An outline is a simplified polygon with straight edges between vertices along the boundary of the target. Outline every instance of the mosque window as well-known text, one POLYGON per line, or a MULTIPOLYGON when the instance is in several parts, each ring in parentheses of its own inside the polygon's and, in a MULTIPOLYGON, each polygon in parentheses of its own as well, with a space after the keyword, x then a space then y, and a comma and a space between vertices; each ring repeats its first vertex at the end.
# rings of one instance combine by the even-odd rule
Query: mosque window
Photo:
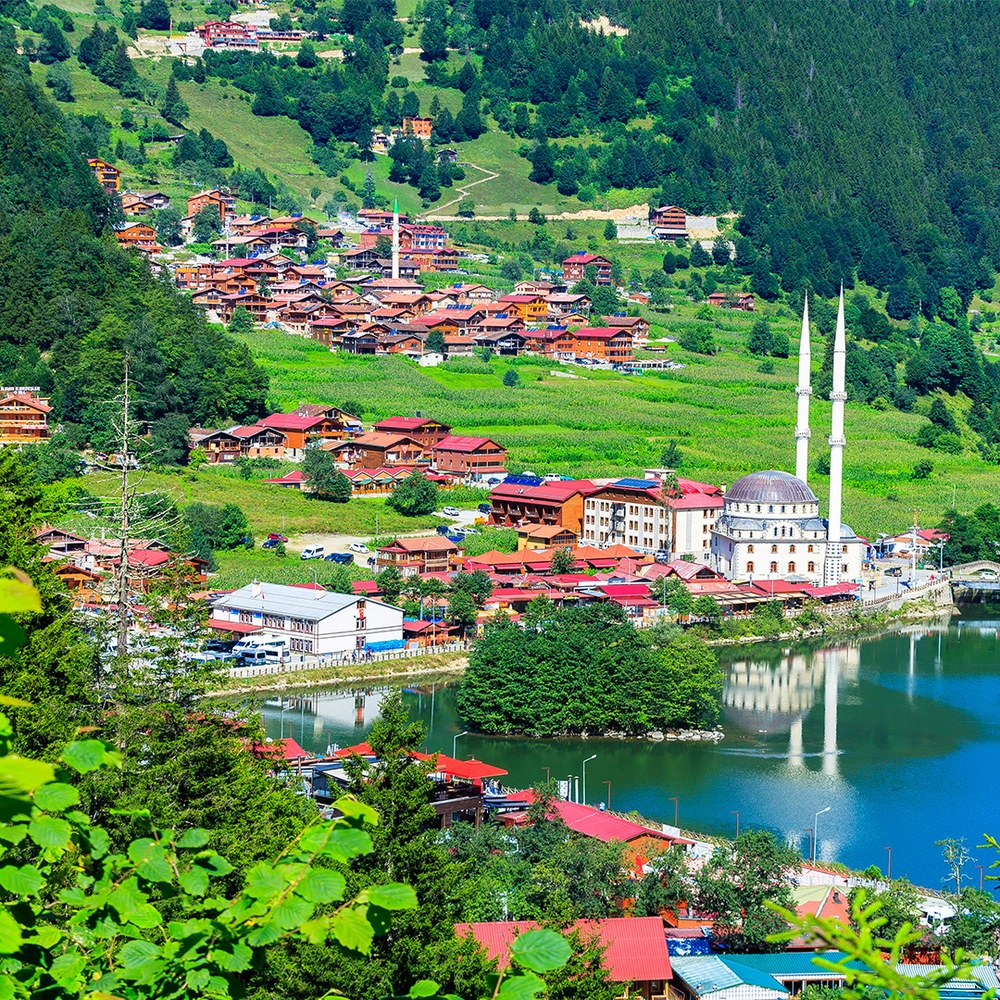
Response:
POLYGON ((774 573, 778 573, 778 562, 771 562, 770 567, 770 572, 774 573))
POLYGON ((777 537, 778 535, 778 530, 776 527, 773 529, 774 533, 774 537, 777 537))
POLYGON ((761 512, 761 505, 757 504, 759 505, 756 505, 756 512, 761 512))
POLYGON ((796 550, 796 548, 794 544, 790 545, 789 550, 790 553, 794 553, 796 550))
POLYGON ((747 572, 752 574, 754 571, 754 565, 753 561, 749 561, 746 566, 747 572))
POLYGON ((848 552, 848 548, 845 544, 842 548, 842 552, 846 554, 848 552))
POLYGON ((781 505, 781 513, 785 513, 786 511, 786 507, 785 505, 781 505))
POLYGON ((810 561, 808 564, 808 572, 813 573, 815 572, 815 563, 810 561))
POLYGON ((781 529, 781 535, 783 538, 786 534, 786 528, 783 526, 781 529))
POLYGON ((754 552, 754 548, 753 544, 749 544, 747 547, 747 551, 748 553, 752 553, 754 552))
POLYGON ((848 565, 847 563, 843 563, 842 566, 842 572, 846 574, 847 573, 849 572, 848 565))
POLYGON ((774 512, 774 508, 773 505, 769 505, 768 507, 768 511, 769 513, 773 513, 774 512))
POLYGON ((778 546, 776 545, 772 545, 771 548, 771 552, 773 553, 777 553, 778 551, 778 546))
POLYGON ((809 546, 808 544, 807 550, 810 554, 814 552, 814 546, 810 544, 809 546))
POLYGON ((796 565, 795 562, 788 562, 788 573, 795 573, 796 569, 796 565))

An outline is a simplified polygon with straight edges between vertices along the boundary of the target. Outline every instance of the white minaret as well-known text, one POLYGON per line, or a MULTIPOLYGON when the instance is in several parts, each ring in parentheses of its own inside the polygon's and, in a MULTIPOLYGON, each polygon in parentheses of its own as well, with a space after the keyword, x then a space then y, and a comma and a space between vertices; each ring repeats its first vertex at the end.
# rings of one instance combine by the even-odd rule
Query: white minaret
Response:
POLYGON ((842 509, 843 451, 845 445, 844 428, 846 341, 843 286, 841 288, 833 357, 833 377, 830 398, 832 402, 832 412, 830 444, 830 498, 828 514, 828 532, 825 565, 825 585, 829 586, 840 582, 842 561, 841 544, 842 509))
POLYGON ((393 224, 392 237, 392 279, 399 279, 400 228, 399 223, 398 200, 394 200, 393 224))
POLYGON ((810 432, 809 421, 809 402, 812 391, 811 384, 811 360, 808 312, 808 298, 806 294, 804 305, 801 336, 800 340, 797 397, 797 422, 795 431, 796 449, 796 459, 795 474, 803 483, 807 482, 810 432))

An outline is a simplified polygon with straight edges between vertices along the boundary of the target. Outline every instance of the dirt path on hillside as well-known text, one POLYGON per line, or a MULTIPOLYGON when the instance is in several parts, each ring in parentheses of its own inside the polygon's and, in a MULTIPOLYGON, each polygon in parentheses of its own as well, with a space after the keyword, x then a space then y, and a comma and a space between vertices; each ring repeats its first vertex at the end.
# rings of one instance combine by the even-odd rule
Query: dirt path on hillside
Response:
MULTIPOLYGON (((467 196, 469 189, 498 177, 498 173, 493 172, 472 163, 465 163, 462 167, 469 167, 481 171, 487 175, 477 180, 462 184, 454 187, 459 196, 438 207, 438 212, 451 206, 456 205, 467 196)), ((442 216, 438 214, 424 216, 429 220, 448 219, 454 219, 456 216, 442 216)))

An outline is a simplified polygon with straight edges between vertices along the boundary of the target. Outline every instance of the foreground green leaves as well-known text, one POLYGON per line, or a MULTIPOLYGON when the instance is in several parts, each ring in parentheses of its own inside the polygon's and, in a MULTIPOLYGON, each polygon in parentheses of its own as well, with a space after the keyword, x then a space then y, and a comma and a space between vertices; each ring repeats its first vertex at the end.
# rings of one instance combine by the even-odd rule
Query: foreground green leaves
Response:
POLYGON ((121 763, 116 749, 95 738, 71 742, 56 765, 10 755, 10 724, 0 715, 0 950, 0 1000, 25 997, 162 998, 228 997, 236 991, 238 975, 251 967, 256 950, 289 937, 320 944, 330 941, 349 951, 368 954, 376 935, 387 930, 390 911, 416 908, 417 900, 412 887, 396 883, 369 887, 354 899, 345 899, 346 877, 330 865, 344 865, 373 848, 364 826, 378 822, 376 812, 351 797, 336 802, 338 818, 314 820, 276 861, 259 863, 248 872, 243 890, 230 899, 219 895, 212 883, 234 871, 231 863, 210 848, 209 831, 156 829, 129 844, 123 854, 109 853, 109 837, 81 811, 72 776, 121 763))

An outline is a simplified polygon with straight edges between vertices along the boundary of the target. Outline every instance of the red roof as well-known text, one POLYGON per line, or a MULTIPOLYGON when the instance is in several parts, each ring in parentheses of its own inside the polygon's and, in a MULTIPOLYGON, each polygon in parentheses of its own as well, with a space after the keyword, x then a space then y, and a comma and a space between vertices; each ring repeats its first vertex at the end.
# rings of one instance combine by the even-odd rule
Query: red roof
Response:
POLYGON ((819 598, 831 596, 846 595, 856 595, 859 589, 857 584, 846 582, 842 582, 834 585, 818 587, 814 586, 807 586, 802 588, 804 592, 813 597, 819 598))
POLYGON ((300 470, 296 469, 281 477, 264 480, 263 483, 274 484, 280 484, 301 483, 308 482, 310 477, 300 470))
POLYGON ((589 494, 597 488, 591 480, 561 480, 557 481, 545 482, 537 486, 531 486, 503 483, 497 485, 491 492, 491 498, 510 499, 523 499, 533 501, 563 502, 578 492, 589 494))
POLYGON ((570 336, 575 338, 602 339, 609 339, 619 336, 631 336, 629 331, 621 328, 607 327, 581 327, 571 332, 570 336))
POLYGON ((259 420, 258 425, 284 430, 307 430, 322 422, 322 417, 301 416, 295 413, 275 413, 259 420))
POLYGON ((438 444, 434 446, 434 451, 440 450, 466 453, 475 451, 488 445, 499 447, 497 443, 488 438, 481 437, 449 435, 441 440, 438 444))
POLYGON ((379 586, 375 580, 357 580, 352 582, 352 589, 355 594, 366 594, 370 596, 380 593, 379 586))
POLYGON ((135 549, 129 552, 128 559, 130 564, 141 565, 149 567, 155 567, 160 566, 168 562, 170 558, 170 554, 160 550, 146 549, 135 549))
POLYGON ((761 580, 755 581, 752 585, 753 589, 763 595, 801 593, 807 591, 811 585, 804 583, 795 583, 788 580, 761 580))
POLYGON ((574 264, 578 263, 587 264, 600 262, 606 264, 611 263, 605 257, 588 253, 578 252, 563 260, 563 264, 574 264))
MULTIPOLYGON (((657 917, 621 917, 590 921, 578 921, 570 928, 580 932, 583 937, 591 937, 602 950, 601 963, 613 982, 634 982, 665 981, 671 979, 672 973, 663 920, 657 917)), ((500 968, 508 968, 510 946, 519 934, 540 927, 535 921, 512 921, 466 924, 456 924, 455 931, 458 936, 473 936, 485 949, 489 958, 498 960, 500 968)))
POLYGON ((425 418, 416 417, 406 418, 407 417, 394 416, 380 421, 373 426, 378 431, 411 431, 416 430, 430 424, 439 424, 438 421, 425 418))
MULTIPOLYGON (((467 780, 474 780, 505 775, 508 771, 474 759, 463 761, 441 754, 427 754, 413 751, 409 754, 413 759, 424 761, 435 761, 436 773, 443 773, 451 777, 463 778, 467 780)), ((333 756, 343 759, 356 754, 363 757, 375 755, 369 743, 365 741, 355 745, 335 751, 333 756)))
POLYGON ((244 634, 250 634, 261 630, 261 626, 250 623, 246 623, 235 621, 221 621, 217 619, 209 618, 206 623, 208 627, 221 632, 230 632, 244 634))
MULTIPOLYGON (((553 802, 553 810, 572 831, 598 839, 606 843, 613 840, 627 842, 645 836, 656 838, 671 842, 686 843, 691 842, 671 837, 659 831, 619 817, 587 805, 558 800, 553 802)), ((531 790, 508 793, 509 800, 533 802, 535 797, 531 790)))
POLYGON ((310 590, 326 592, 326 587, 315 582, 306 582, 302 583, 297 583, 289 584, 289 586, 310 590))
POLYGON ((601 585, 598 589, 603 593, 609 597, 622 599, 637 598, 648 598, 650 592, 648 584, 642 583, 640 584, 619 584, 601 585))

